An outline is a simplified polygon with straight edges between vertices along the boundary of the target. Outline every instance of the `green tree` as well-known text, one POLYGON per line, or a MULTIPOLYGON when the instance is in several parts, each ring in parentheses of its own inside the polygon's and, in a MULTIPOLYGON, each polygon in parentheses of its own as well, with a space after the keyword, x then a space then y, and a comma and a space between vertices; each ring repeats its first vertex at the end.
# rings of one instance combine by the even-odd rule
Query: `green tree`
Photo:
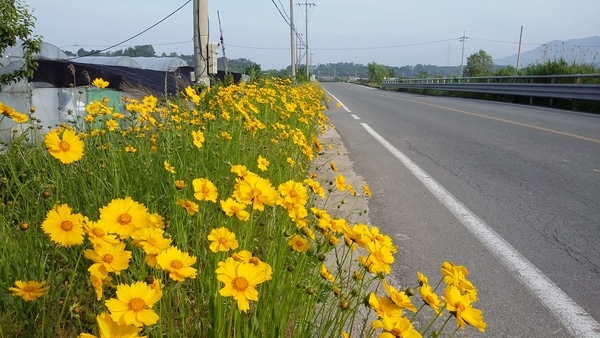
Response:
POLYGON ((382 65, 378 64, 374 62, 372 62, 367 65, 367 70, 369 82, 370 83, 374 84, 379 85, 381 84, 384 78, 389 76, 389 73, 386 67, 382 65))
POLYGON ((31 78, 36 70, 38 65, 35 61, 33 55, 41 50, 41 37, 32 35, 35 18, 29 11, 27 6, 20 0, 0 0, 0 53, 10 47, 16 47, 18 41, 21 41, 23 48, 23 62, 19 68, 11 72, 0 74, 0 83, 5 84, 18 81, 24 78, 31 78))
POLYGON ((474 53, 467 57, 467 61, 466 66, 462 75, 468 77, 481 76, 487 76, 492 74, 494 70, 494 65, 492 57, 483 50, 479 50, 478 52, 474 53))

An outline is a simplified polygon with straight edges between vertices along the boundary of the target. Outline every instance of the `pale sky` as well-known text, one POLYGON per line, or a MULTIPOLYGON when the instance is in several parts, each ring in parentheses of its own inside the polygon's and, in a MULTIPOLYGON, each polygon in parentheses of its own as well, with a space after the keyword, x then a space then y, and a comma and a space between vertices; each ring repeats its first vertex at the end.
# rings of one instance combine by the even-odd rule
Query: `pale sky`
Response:
MULTIPOLYGON (((482 48, 495 59, 517 54, 521 27, 523 31, 521 52, 527 51, 554 40, 565 40, 600 36, 600 0, 422 0, 416 1, 394 0, 312 0, 308 9, 308 42, 312 65, 323 63, 351 62, 365 64, 375 62, 391 66, 426 64, 457 66, 461 63, 462 43, 459 39, 465 31, 464 58, 482 48)), ((44 41, 74 52, 78 49, 103 49, 134 36, 156 23, 187 2, 189 0, 57 0, 24 0, 37 18, 35 33, 43 36, 44 41)), ((247 58, 261 65, 262 69, 282 69, 290 64, 290 29, 276 8, 289 17, 290 0, 209 0, 210 41, 218 42, 220 36, 217 12, 219 11, 227 58, 247 58)), ((193 7, 191 1, 179 11, 149 31, 111 51, 139 45, 152 44, 158 55, 172 52, 193 54, 193 7)), ((294 15, 298 31, 305 41, 305 2, 294 0, 294 15)))

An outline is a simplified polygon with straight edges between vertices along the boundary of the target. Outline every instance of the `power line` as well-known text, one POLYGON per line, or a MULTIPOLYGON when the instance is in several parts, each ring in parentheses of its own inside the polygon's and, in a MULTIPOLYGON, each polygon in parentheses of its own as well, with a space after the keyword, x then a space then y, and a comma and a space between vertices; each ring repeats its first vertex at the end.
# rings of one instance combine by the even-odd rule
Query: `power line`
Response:
MULTIPOLYGON (((173 15, 184 7, 192 1, 188 0, 182 5, 174 11, 162 19, 146 29, 135 35, 123 41, 106 48, 102 50, 98 51, 85 55, 84 56, 90 56, 95 55, 101 53, 110 49, 121 45, 139 36, 153 28, 167 19, 173 15)), ((82 57, 82 56, 77 56, 69 59, 73 60, 71 59, 76 59, 82 57)))

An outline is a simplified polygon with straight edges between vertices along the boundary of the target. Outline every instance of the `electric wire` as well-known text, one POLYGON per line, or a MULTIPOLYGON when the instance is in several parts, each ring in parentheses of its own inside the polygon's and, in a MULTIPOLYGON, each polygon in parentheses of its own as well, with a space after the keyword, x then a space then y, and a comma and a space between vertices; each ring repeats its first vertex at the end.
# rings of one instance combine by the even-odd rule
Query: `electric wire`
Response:
POLYGON ((174 11, 156 23, 137 34, 125 40, 104 49, 90 53, 86 55, 81 56, 77 56, 69 59, 70 60, 76 59, 81 57, 88 56, 96 55, 103 52, 113 48, 121 45, 139 36, 153 28, 161 23, 176 13, 192 1, 193 0, 188 0, 182 5, 174 11))

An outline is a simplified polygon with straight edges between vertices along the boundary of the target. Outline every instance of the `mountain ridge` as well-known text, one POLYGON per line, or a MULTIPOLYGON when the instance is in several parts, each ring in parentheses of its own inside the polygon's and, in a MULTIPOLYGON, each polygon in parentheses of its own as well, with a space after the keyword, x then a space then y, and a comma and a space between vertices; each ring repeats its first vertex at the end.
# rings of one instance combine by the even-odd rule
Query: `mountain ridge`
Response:
MULTIPOLYGON (((570 63, 600 65, 600 36, 592 36, 592 37, 564 40, 556 40, 550 41, 535 48, 521 53, 519 61, 519 68, 525 67, 532 64, 541 63, 548 60, 552 60, 561 58, 570 63)), ((498 59, 494 59, 494 64, 502 66, 516 66, 517 54, 498 59)))

